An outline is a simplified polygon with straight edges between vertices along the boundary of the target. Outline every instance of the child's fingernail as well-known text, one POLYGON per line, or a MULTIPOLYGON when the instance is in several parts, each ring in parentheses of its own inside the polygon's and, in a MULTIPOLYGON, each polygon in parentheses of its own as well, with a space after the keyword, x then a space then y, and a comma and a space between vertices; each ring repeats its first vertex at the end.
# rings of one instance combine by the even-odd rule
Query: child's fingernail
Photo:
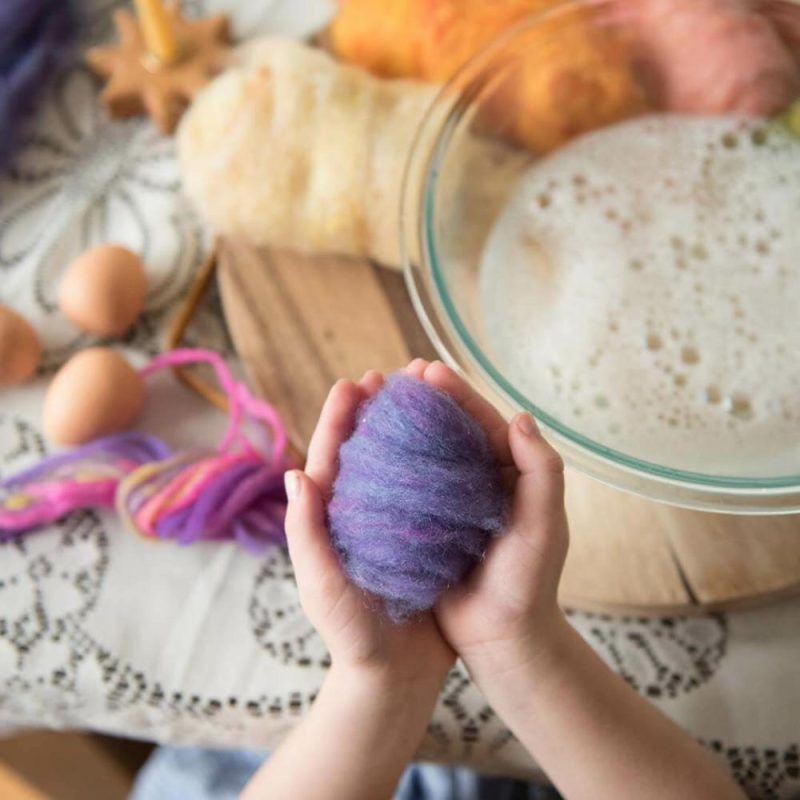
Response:
POLYGON ((516 422, 518 428, 523 435, 528 436, 534 435, 538 429, 532 417, 529 413, 525 412, 518 415, 516 422))
POLYGON ((285 472, 284 477, 286 495, 290 501, 296 498, 300 491, 300 482, 297 470, 290 470, 285 472))

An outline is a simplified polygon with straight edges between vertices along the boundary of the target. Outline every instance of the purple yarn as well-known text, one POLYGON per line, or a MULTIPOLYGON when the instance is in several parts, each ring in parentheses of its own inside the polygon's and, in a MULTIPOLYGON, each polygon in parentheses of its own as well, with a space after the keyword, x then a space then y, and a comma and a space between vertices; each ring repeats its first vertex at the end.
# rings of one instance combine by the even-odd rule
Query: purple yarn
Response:
MULTIPOLYGON (((206 484, 197 498, 190 503, 179 503, 176 508, 162 510, 154 524, 154 535, 162 539, 172 539, 185 546, 200 541, 235 539, 248 552, 259 556, 276 544, 285 544, 284 524, 286 499, 283 475, 258 456, 245 454, 229 463, 225 469, 206 484)), ((134 528, 137 524, 137 516, 152 495, 153 490, 158 490, 180 475, 189 473, 210 454, 188 453, 174 458, 149 475, 147 479, 121 491, 123 504, 134 528)))
POLYGON ((127 464, 129 469, 147 462, 161 460, 171 455, 169 447, 157 437, 135 431, 125 431, 94 440, 77 448, 48 457, 23 471, 0 482, 0 491, 8 491, 47 477, 56 471, 85 462, 116 462, 127 464))
POLYGON ((484 431, 450 396, 402 373, 394 373, 380 392, 360 409, 355 431, 341 449, 339 470, 328 512, 333 543, 351 580, 363 589, 382 598, 391 618, 398 622, 432 607, 443 590, 459 582, 484 553, 491 536, 502 531, 507 512, 507 498, 497 466, 484 431))
POLYGON ((7 161, 19 139, 21 121, 31 112, 42 85, 63 62, 74 44, 78 27, 75 3, 70 0, 1 0, 0 5, 0 166, 7 161))
POLYGON ((48 457, 22 472, 0 482, 0 542, 26 531, 37 528, 61 518, 72 511, 82 508, 113 508, 117 486, 122 479, 143 464, 164 459, 170 454, 169 448, 158 438, 133 431, 108 436, 67 452, 48 457), (17 502, 23 497, 25 501, 21 505, 17 502))

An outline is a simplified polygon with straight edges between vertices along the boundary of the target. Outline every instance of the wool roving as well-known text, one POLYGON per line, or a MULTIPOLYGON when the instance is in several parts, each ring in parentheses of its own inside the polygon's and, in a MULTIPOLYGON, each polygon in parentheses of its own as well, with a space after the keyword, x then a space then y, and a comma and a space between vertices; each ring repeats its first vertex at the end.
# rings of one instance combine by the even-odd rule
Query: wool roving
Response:
POLYGON ((399 622, 432 607, 443 590, 459 582, 484 553, 491 536, 502 531, 508 504, 498 467, 482 427, 447 394, 402 373, 394 373, 379 392, 360 408, 354 432, 339 450, 339 470, 328 511, 332 540, 349 578, 361 588, 381 598, 390 617, 399 622))
POLYGON ((19 142, 19 131, 22 119, 29 114, 38 98, 42 86, 58 67, 62 66, 75 41, 78 25, 75 0, 4 0, 0 5, 0 166, 10 158, 13 149, 19 142))

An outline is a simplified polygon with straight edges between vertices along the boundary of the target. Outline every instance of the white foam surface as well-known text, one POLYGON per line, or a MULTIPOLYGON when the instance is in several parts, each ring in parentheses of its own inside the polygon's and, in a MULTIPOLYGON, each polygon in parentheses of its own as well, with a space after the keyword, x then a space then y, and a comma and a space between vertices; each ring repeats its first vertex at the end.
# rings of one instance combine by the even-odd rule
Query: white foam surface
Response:
POLYGON ((778 127, 739 118, 653 115, 584 136, 530 168, 499 217, 485 247, 480 276, 483 319, 490 355, 503 374, 540 408, 587 437, 638 458, 681 469, 740 476, 771 476, 800 474, 800 141, 778 127))

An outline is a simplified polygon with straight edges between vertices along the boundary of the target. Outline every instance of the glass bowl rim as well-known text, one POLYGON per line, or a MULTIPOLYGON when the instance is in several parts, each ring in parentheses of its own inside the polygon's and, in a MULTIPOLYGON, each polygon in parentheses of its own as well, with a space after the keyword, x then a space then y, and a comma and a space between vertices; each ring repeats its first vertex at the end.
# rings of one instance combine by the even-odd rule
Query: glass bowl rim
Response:
MULTIPOLYGON (((409 200, 417 205, 416 223, 411 222, 420 240, 420 259, 423 272, 433 280, 436 301, 446 313, 446 320, 455 332, 457 343, 465 347, 469 355, 488 379, 491 386, 508 404, 530 412, 549 429, 582 453, 616 468, 662 482, 718 492, 726 496, 739 490, 773 496, 796 493, 800 490, 800 474, 769 477, 751 477, 719 475, 675 468, 638 458, 595 441, 561 422, 522 394, 495 366, 470 333, 451 296, 436 243, 436 197, 441 165, 448 152, 448 144, 472 101, 463 102, 464 88, 482 82, 506 47, 521 34, 549 18, 589 6, 601 7, 610 4, 610 0, 564 0, 551 8, 524 18, 497 37, 464 63, 440 89, 419 127, 408 159, 404 181, 400 233, 405 275, 418 316, 430 317, 420 300, 407 238, 407 205, 409 200), (427 151, 418 196, 411 198, 415 182, 412 178, 412 164, 423 155, 420 151, 429 138, 425 135, 433 126, 437 127, 427 151), (442 121, 439 111, 444 105, 446 112, 442 121)), ((435 334, 434 345, 449 362, 460 366, 462 360, 435 334)), ((430 335, 432 326, 430 319, 422 319, 430 335)))

